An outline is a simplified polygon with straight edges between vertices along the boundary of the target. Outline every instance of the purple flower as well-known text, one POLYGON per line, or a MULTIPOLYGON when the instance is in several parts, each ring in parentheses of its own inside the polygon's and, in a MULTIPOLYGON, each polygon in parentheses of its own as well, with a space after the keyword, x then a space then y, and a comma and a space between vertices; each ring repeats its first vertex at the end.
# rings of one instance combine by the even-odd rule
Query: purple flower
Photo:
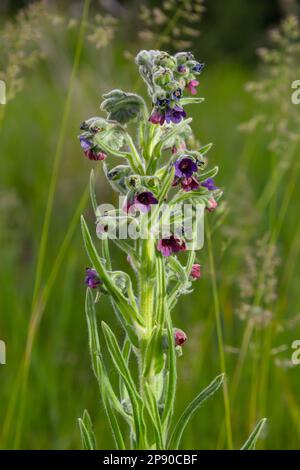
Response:
POLYGON ((85 282, 87 286, 94 289, 95 288, 96 288, 103 283, 102 282, 100 279, 96 270, 91 268, 86 268, 86 275, 85 282))
POLYGON ((190 83, 189 81, 186 87, 190 92, 193 95, 197 94, 197 86, 199 85, 199 81, 195 80, 191 80, 190 83))
POLYGON ((193 71, 191 72, 197 73, 201 73, 201 72, 203 69, 205 65, 206 64, 202 63, 197 62, 195 66, 193 66, 191 70, 193 71))
POLYGON ((167 257, 171 255, 173 253, 177 253, 181 251, 185 251, 186 249, 186 245, 184 241, 180 239, 173 235, 172 235, 168 238, 160 239, 157 245, 157 249, 161 252, 163 256, 167 257))
POLYGON ((165 121, 165 112, 163 111, 161 111, 156 108, 154 108, 151 115, 150 114, 149 121, 153 124, 158 124, 163 125, 165 121))
POLYGON ((182 96, 182 90, 183 89, 180 88, 176 89, 173 93, 173 97, 175 101, 179 101, 182 96))
POLYGON ((175 162, 175 176, 179 178, 190 178, 193 174, 193 173, 197 171, 198 168, 196 163, 191 158, 187 157, 183 157, 175 162))
POLYGON ((80 144, 84 152, 86 152, 91 149, 92 145, 90 141, 87 139, 81 136, 79 138, 80 144))
POLYGON ((176 346, 181 346, 185 343, 187 339, 187 335, 181 330, 177 329, 175 329, 174 334, 174 339, 176 346))
POLYGON ((180 123, 182 119, 186 117, 186 113, 183 108, 177 105, 176 105, 172 108, 167 108, 165 115, 165 119, 167 123, 168 123, 172 122, 176 124, 180 123))
POLYGON ((153 205, 158 204, 158 200, 154 197, 153 193, 149 191, 144 191, 135 196, 134 201, 134 207, 141 210, 141 212, 147 212, 151 209, 151 205, 153 205))
POLYGON ((201 186, 206 188, 209 191, 217 190, 218 189, 215 185, 214 179, 210 178, 206 179, 203 183, 202 181, 201 186))
POLYGON ((186 178, 184 178, 181 182, 181 186, 183 190, 183 191, 187 192, 191 191, 196 190, 199 188, 199 183, 197 179, 193 176, 192 177, 186 178))

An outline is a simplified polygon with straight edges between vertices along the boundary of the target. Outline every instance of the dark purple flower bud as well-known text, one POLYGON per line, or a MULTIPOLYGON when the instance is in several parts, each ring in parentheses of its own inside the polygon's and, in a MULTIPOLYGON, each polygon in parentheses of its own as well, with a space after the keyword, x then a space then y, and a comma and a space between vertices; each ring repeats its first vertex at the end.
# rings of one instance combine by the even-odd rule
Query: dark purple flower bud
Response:
POLYGON ((191 275, 192 278, 196 280, 199 279, 200 279, 201 275, 201 268, 200 264, 193 264, 190 275, 191 275))
POLYGON ((192 68, 191 71, 198 74, 201 73, 205 65, 206 64, 202 63, 197 62, 192 68))
POLYGON ((150 114, 149 121, 153 124, 158 124, 163 125, 165 121, 165 113, 162 111, 160 111, 156 108, 153 109, 151 116, 150 114))
POLYGON ((183 331, 179 329, 175 329, 174 334, 174 339, 176 346, 182 346, 187 340, 187 336, 183 331))
POLYGON ((206 188, 209 191, 217 190, 218 189, 215 185, 214 179, 210 178, 208 178, 208 179, 201 183, 201 186, 206 188))
POLYGON ((100 279, 96 270, 91 268, 86 268, 86 275, 85 282, 87 286, 94 289, 95 288, 96 288, 103 283, 102 282, 100 279))
POLYGON ((188 157, 183 157, 175 162, 175 176, 179 177, 180 178, 188 178, 192 176, 194 172, 197 172, 198 167, 194 160, 188 157))
POLYGON ((174 100, 179 101, 182 96, 182 90, 183 89, 179 88, 177 89, 173 92, 173 96, 174 100))
POLYGON ((161 252, 163 256, 167 257, 174 253, 177 253, 181 251, 185 251, 186 250, 186 246, 185 241, 180 239, 173 235, 172 235, 168 238, 160 239, 157 245, 157 249, 161 252))
POLYGON ((158 99, 156 103, 157 106, 161 107, 165 107, 170 105, 170 99, 166 98, 162 98, 164 99, 158 99))
POLYGON ((176 104, 173 108, 169 108, 166 110, 165 117, 166 122, 168 123, 172 122, 176 124, 180 123, 182 119, 186 117, 186 113, 183 108, 177 105, 176 104))
POLYGON ((199 188, 199 183, 197 179, 193 176, 192 177, 186 178, 184 178, 181 182, 181 186, 184 191, 187 192, 191 191, 196 190, 199 188))
POLYGON ((199 85, 199 81, 195 80, 191 80, 190 83, 189 81, 186 87, 190 92, 193 95, 197 94, 197 86, 199 85))
POLYGON ((182 64, 178 66, 177 71, 180 73, 185 74, 187 71, 187 69, 185 65, 182 64))

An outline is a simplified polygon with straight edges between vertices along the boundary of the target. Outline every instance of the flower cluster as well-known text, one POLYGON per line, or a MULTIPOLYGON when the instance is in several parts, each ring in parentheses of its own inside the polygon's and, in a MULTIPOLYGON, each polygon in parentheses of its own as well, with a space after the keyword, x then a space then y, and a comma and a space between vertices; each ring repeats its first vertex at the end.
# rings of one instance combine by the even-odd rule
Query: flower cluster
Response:
POLYGON ((91 160, 97 160, 101 161, 105 159, 106 158, 106 154, 93 144, 93 142, 86 137, 82 136, 79 137, 80 143, 80 144, 86 157, 90 159, 91 160))
POLYGON ((189 52, 181 52, 171 56, 165 52, 155 51, 141 51, 137 57, 137 62, 140 66, 141 73, 143 71, 143 67, 147 61, 147 68, 144 72, 143 77, 148 84, 149 91, 153 105, 153 109, 149 119, 154 124, 174 123, 178 124, 182 119, 186 117, 186 113, 181 105, 181 101, 185 89, 194 96, 197 92, 197 88, 199 82, 196 78, 203 70, 204 64, 196 61, 193 55, 189 52))

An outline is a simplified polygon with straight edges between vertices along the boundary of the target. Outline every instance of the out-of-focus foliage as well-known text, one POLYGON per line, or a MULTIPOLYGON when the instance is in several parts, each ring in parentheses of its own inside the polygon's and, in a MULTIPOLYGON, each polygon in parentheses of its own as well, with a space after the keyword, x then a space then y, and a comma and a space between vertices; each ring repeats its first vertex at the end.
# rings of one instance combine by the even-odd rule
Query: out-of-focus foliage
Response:
POLYGON ((203 4, 204 0, 164 0, 160 6, 149 6, 142 4, 140 8, 140 19, 143 27, 139 33, 139 37, 148 44, 155 44, 159 38, 160 47, 164 47, 173 50, 179 50, 188 48, 192 46, 195 39, 200 36, 199 23, 205 9, 203 4))
POLYGON ((260 48, 258 52, 263 64, 262 76, 260 80, 251 82, 246 85, 246 90, 260 103, 266 103, 268 106, 264 113, 259 113, 248 122, 240 127, 244 130, 252 132, 257 125, 261 124, 266 132, 270 137, 270 143, 269 148, 281 156, 283 156, 292 142, 298 142, 300 137, 299 129, 300 121, 299 109, 291 100, 292 89, 291 87, 293 82, 300 77, 300 34, 298 17, 293 16, 288 16, 282 23, 280 28, 273 29, 270 33, 271 46, 268 48, 260 48))

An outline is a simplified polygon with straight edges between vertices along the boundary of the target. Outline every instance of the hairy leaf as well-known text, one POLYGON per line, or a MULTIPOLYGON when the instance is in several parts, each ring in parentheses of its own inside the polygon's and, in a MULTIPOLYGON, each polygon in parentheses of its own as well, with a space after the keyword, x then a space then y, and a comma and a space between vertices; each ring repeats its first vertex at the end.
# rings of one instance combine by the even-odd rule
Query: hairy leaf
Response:
POLYGON ((250 435, 242 447, 241 450, 255 450, 256 443, 267 420, 268 419, 264 418, 259 421, 250 435))
POLYGON ((224 379, 224 373, 218 376, 202 391, 200 393, 188 406, 182 414, 174 428, 173 432, 171 436, 168 448, 171 449, 178 449, 184 431, 186 426, 197 409, 210 397, 218 390, 223 383, 224 379))
POLYGON ((115 120, 122 124, 126 124, 131 120, 137 117, 141 114, 145 104, 144 100, 138 95, 133 93, 128 93, 117 89, 113 90, 107 94, 103 95, 104 99, 101 105, 101 109, 105 110, 108 114, 108 118, 115 120))

